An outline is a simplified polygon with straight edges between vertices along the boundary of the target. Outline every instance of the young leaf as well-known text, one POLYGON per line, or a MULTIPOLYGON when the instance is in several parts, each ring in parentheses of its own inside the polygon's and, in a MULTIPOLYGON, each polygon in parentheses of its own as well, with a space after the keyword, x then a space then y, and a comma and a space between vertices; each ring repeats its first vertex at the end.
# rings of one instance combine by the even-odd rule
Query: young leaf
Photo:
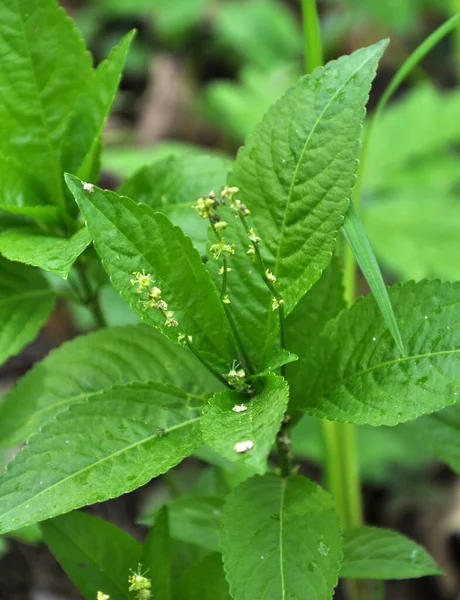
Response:
POLYGON ((0 321, 2 325, 0 329, 0 364, 13 355, 17 353, 29 342, 34 338, 45 323, 54 305, 55 296, 44 277, 35 269, 24 265, 18 265, 0 257, 0 321))
POLYGON ((82 229, 69 239, 58 238, 44 235, 37 229, 25 227, 23 228, 8 229, 0 234, 0 253, 10 260, 17 261, 42 268, 56 273, 65 279, 67 278, 74 262, 90 243, 91 239, 86 228, 82 229))
POLYGON ((113 524, 80 511, 76 511, 41 523, 41 528, 45 542, 62 567, 86 599, 95 600, 97 590, 111 596, 111 600, 132 600, 132 596, 128 591, 130 570, 136 570, 141 559, 141 547, 139 543, 113 524))
POLYGON ((271 108, 240 151, 234 166, 231 183, 240 187, 239 199, 249 208, 256 233, 261 237, 261 248, 269 268, 278 279, 277 286, 284 299, 288 314, 317 280, 330 260, 338 230, 346 213, 357 166, 360 131, 369 90, 379 59, 388 43, 384 41, 331 62, 304 77, 271 108))
POLYGON ((404 356, 405 352, 403 343, 400 332, 382 275, 378 264, 360 219, 352 202, 344 221, 342 229, 343 233, 370 288, 386 324, 402 356, 404 356))
POLYGON ((62 152, 62 170, 78 174, 83 179, 91 180, 91 175, 96 179, 97 173, 92 172, 92 166, 97 155, 100 137, 116 96, 126 58, 135 32, 131 31, 111 51, 109 56, 96 69, 92 70, 89 78, 77 101, 70 119, 67 125, 62 152))
POLYGON ((207 556, 197 563, 191 566, 181 577, 177 583, 174 593, 174 600, 231 600, 228 583, 226 580, 222 562, 222 557, 220 553, 214 553, 207 556))
POLYGON ((43 428, 9 464, 6 473, 0 477, 0 532, 6 532, 34 522, 47 519, 85 505, 106 500, 133 490, 172 468, 202 444, 199 426, 199 412, 190 406, 190 397, 184 392, 171 386, 149 382, 114 387, 85 402, 72 406, 43 428))
POLYGON ((372 527, 362 527, 349 530, 344 533, 343 552, 343 559, 340 571, 340 578, 359 579, 407 579, 442 574, 439 568, 424 548, 400 534, 394 531, 372 527))
POLYGON ((245 394, 230 390, 220 392, 213 396, 203 410, 203 418, 201 424, 204 440, 214 450, 229 460, 240 462, 252 467, 259 473, 264 474, 267 469, 267 459, 273 445, 287 406, 289 394, 287 383, 283 378, 271 373, 267 373, 253 380, 257 392, 255 396, 249 399, 245 394), (252 445, 247 450, 239 449, 239 445, 247 441, 252 445))
POLYGON ((214 378, 188 350, 170 342, 153 329, 144 324, 103 330, 76 338, 50 353, 48 357, 33 367, 19 382, 0 404, 0 447, 7 447, 21 442, 39 430, 41 426, 74 403, 95 397, 100 392, 109 391, 112 386, 154 380, 186 389, 191 393, 200 394, 220 387, 214 378))
POLYGON ((201 219, 192 206, 198 198, 206 195, 212 190, 218 193, 225 183, 230 165, 230 161, 222 157, 210 154, 199 153, 185 156, 168 156, 142 168, 124 182, 118 191, 122 195, 130 197, 138 203, 143 203, 165 214, 174 224, 179 226, 190 237, 201 254, 205 254, 205 249, 207 238, 208 221, 201 219))
POLYGON ((372 297, 361 298, 329 324, 315 346, 315 352, 304 358, 301 366, 309 376, 304 378, 304 398, 295 398, 295 405, 314 415, 337 421, 376 425, 394 425, 440 409, 456 402, 460 384, 460 376, 458 368, 460 353, 460 333, 458 327, 460 319, 460 284, 423 281, 417 284, 411 282, 394 286, 389 293, 406 348, 406 356, 401 357, 372 297))
POLYGON ((18 2, 9 2, 2 14, 0 25, 0 54, 9 58, 2 61, 0 68, 0 87, 9 91, 0 98, 0 120, 2 124, 2 134, 0 142, 0 155, 11 157, 24 171, 32 174, 48 194, 48 203, 63 204, 63 185, 60 158, 60 144, 67 122, 79 95, 84 91, 91 74, 91 59, 76 28, 63 9, 58 7, 56 0, 22 0, 18 2))
POLYGON ((142 550, 142 556, 140 562, 142 566, 148 573, 148 577, 151 581, 152 589, 155 590, 155 595, 163 600, 171 600, 172 595, 171 590, 172 579, 171 566, 171 544, 169 530, 168 508, 164 506, 160 510, 156 519, 150 530, 142 550))
POLYGON ((228 497, 223 516, 222 544, 225 568, 233 597, 243 600, 289 598, 293 600, 330 599, 337 582, 340 562, 342 557, 339 521, 331 496, 308 479, 298 476, 283 478, 271 475, 256 477, 243 483, 228 497))
POLYGON ((162 214, 156 213, 148 206, 138 205, 128 198, 119 196, 115 193, 94 188, 92 192, 84 189, 81 180, 67 174, 66 180, 86 220, 97 251, 114 286, 135 312, 141 316, 146 322, 162 331, 170 339, 177 341, 178 327, 168 327, 163 311, 146 306, 149 296, 149 290, 145 291, 146 299, 130 282, 135 271, 151 275, 151 285, 161 289, 161 299, 165 301, 179 324, 179 330, 192 337, 194 346, 203 353, 209 353, 210 360, 221 366, 231 362, 235 358, 230 341, 229 329, 221 303, 207 271, 198 253, 193 247, 190 240, 162 214))
MULTIPOLYGON (((320 334, 329 320, 335 317, 345 307, 344 292, 342 282, 342 272, 338 259, 335 256, 318 281, 312 288, 301 300, 294 310, 287 318, 285 324, 285 339, 286 347, 300 357, 306 356, 310 351, 314 352, 313 347, 316 339, 320 334)), ((291 398, 302 397, 305 384, 304 379, 308 374, 302 370, 300 361, 287 364, 286 374, 289 384, 291 398)))
MULTIPOLYGON (((417 420, 412 425, 417 431, 424 443, 456 472, 460 473, 460 447, 459 443, 460 435, 460 405, 457 404, 439 412, 428 415, 417 420)), ((458 398, 460 392, 454 392, 458 398)))

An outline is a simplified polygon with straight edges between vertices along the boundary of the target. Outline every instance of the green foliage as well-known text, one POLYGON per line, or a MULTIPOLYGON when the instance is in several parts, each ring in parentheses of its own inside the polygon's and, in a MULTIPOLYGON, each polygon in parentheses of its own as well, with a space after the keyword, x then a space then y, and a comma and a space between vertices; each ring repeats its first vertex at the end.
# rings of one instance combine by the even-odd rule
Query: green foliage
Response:
POLYGON ((133 490, 176 465, 202 443, 199 427, 199 411, 192 405, 198 401, 179 389, 167 385, 150 382, 117 386, 99 394, 95 402, 88 400, 71 407, 42 429, 15 458, 3 476, 0 497, 0 532, 6 532, 34 522, 46 519, 85 505, 105 500, 133 490), (67 451, 67 458, 62 457, 67 451))
POLYGON ((147 573, 157 596, 163 600, 171 600, 172 595, 171 590, 172 581, 171 564, 171 544, 169 530, 169 520, 167 507, 163 507, 160 511, 144 543, 140 562, 147 573))
POLYGON ((42 425, 73 404, 96 397, 102 392, 109 392, 112 387, 144 382, 150 379, 186 389, 195 394, 201 394, 216 387, 215 380, 187 350, 171 343, 146 325, 139 325, 105 330, 79 337, 55 350, 26 374, 0 405, 0 443, 3 447, 19 443, 38 431, 42 425))
POLYGON ((257 391, 256 396, 248 398, 245 394, 234 391, 226 390, 217 394, 210 399, 204 410, 204 415, 201 425, 204 439, 207 444, 221 455, 230 460, 239 461, 254 468, 257 472, 263 474, 267 469, 267 459, 286 410, 288 401, 288 387, 284 379, 271 373, 261 376, 253 382, 257 391), (253 444, 249 452, 236 450, 239 444, 249 440, 253 444))
POLYGON ((440 409, 457 401, 456 394, 459 386, 457 324, 459 316, 460 285, 426 281, 418 284, 408 283, 395 286, 389 290, 406 349, 405 357, 400 356, 372 297, 361 298, 327 327, 315 346, 315 354, 304 358, 300 377, 304 383, 304 396, 295 405, 315 415, 344 422, 377 425, 394 425, 440 409))
POLYGON ((28 266, 15 264, 3 258, 0 258, 0 321, 2 325, 0 331, 0 365, 8 358, 21 350, 23 346, 32 340, 46 321, 54 305, 55 296, 45 278, 36 270, 28 266))
POLYGON ((355 579, 407 579, 442 574, 435 562, 420 545, 393 531, 371 527, 361 527, 344 532, 343 559, 340 571, 340 577, 355 579))
POLYGON ((435 454, 439 456, 442 460, 450 465, 455 472, 460 472, 460 448, 458 443, 460 428, 460 420, 459 405, 456 404, 441 411, 416 420, 412 426, 418 432, 423 443, 427 444, 435 454))
POLYGON ((223 568, 221 554, 214 553, 207 556, 197 563, 193 565, 182 575, 177 584, 174 597, 175 600, 231 600, 228 584, 226 580, 223 568))
POLYGON ((339 522, 331 497, 315 484, 307 479, 297 476, 282 478, 271 475, 251 479, 241 485, 230 495, 224 508, 222 524, 222 545, 225 568, 233 597, 245 600, 264 597, 270 600, 288 597, 304 600, 311 598, 330 598, 337 581, 339 567, 342 556, 339 522))
POLYGON ((208 355, 213 362, 231 362, 233 358, 231 342, 222 306, 204 265, 189 239, 161 213, 156 213, 148 206, 138 205, 128 198, 95 187, 93 191, 85 191, 81 181, 74 177, 67 176, 67 182, 85 218, 96 248, 113 285, 136 313, 146 322, 162 331, 168 338, 177 342, 179 333, 192 337, 194 346, 208 355), (161 299, 168 304, 167 310, 173 312, 179 326, 169 326, 165 311, 150 306, 149 293, 151 286, 161 289, 161 299), (140 288, 132 283, 135 272, 151 275, 148 287, 139 295, 140 288))
POLYGON ((98 591, 102 591, 114 600, 128 600, 133 597, 128 591, 128 578, 130 571, 137 569, 141 556, 141 545, 124 532, 110 523, 80 511, 76 511, 45 522, 40 524, 45 542, 60 564, 87 600, 94 600, 98 591))

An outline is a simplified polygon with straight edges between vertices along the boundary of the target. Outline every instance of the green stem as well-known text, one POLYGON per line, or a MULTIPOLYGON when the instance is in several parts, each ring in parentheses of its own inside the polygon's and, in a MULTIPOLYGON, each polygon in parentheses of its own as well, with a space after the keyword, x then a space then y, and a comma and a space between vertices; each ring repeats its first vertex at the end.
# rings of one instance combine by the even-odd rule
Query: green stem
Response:
POLYGON ((192 342, 186 334, 184 340, 186 345, 203 365, 223 384, 230 389, 233 389, 223 375, 218 372, 201 354, 195 347, 192 342))
MULTIPOLYGON (((220 295, 220 299, 239 351, 245 364, 244 365, 245 369, 251 374, 256 374, 245 348, 243 341, 241 337, 228 304, 226 301, 227 289, 227 273, 228 269, 227 258, 223 255, 223 262, 222 287, 220 295)), ((211 219, 209 219, 211 227, 218 241, 222 242, 222 237, 219 231, 215 227, 215 225, 211 219)))
MULTIPOLYGON (((456 64, 457 79, 460 83, 460 28, 456 28, 454 32, 454 44, 456 64)), ((452 11, 453 15, 460 12, 460 0, 452 0, 452 11)))
POLYGON ((75 264, 76 269, 79 273, 81 285, 83 290, 83 295, 81 295, 81 301, 91 312, 98 328, 107 328, 107 323, 99 304, 98 293, 93 291, 84 266, 81 261, 77 261, 75 264))
POLYGON ((323 50, 321 39, 320 23, 317 9, 316 0, 301 0, 304 37, 305 63, 307 73, 311 73, 316 67, 320 66, 324 63, 323 50))

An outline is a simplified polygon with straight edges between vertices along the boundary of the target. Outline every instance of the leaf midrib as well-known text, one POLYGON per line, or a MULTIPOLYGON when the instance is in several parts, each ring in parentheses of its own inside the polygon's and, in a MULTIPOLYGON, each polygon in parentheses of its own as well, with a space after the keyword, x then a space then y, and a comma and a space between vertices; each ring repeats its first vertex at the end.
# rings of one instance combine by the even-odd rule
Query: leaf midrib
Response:
POLYGON ((280 254, 286 226, 287 216, 291 202, 294 185, 301 164, 306 151, 310 142, 311 138, 324 115, 338 95, 350 81, 353 76, 364 67, 367 62, 372 59, 378 50, 375 50, 372 54, 366 57, 364 61, 360 64, 337 90, 328 102, 315 122, 308 136, 303 148, 292 177, 282 224, 279 241, 275 265, 275 275, 278 275, 278 267, 280 263, 280 254))
POLYGON ((10 514, 21 509, 26 504, 36 500, 41 496, 64 484, 75 477, 100 465, 107 461, 144 444, 158 437, 162 437, 166 434, 168 434, 183 427, 188 426, 198 421, 203 417, 199 416, 188 420, 161 431, 161 433, 156 432, 152 435, 119 450, 98 460, 87 466, 44 489, 15 507, 0 515, 3 519, 7 518, 10 514))

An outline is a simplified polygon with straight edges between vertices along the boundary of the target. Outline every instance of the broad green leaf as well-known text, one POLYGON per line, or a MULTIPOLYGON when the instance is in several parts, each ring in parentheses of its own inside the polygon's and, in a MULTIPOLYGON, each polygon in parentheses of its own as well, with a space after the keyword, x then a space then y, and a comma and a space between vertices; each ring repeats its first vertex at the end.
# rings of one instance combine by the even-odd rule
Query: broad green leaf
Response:
POLYGON ((94 398, 99 392, 110 391, 112 386, 152 380, 182 388, 192 393, 201 394, 220 386, 189 350, 173 344, 150 327, 143 325, 107 329, 76 338, 50 353, 48 357, 33 367, 18 383, 0 404, 0 446, 5 447, 22 442, 31 434, 37 432, 42 425, 72 404, 88 398, 94 398))
MULTIPOLYGON (((301 298, 319 278, 331 259, 338 231, 347 211, 356 170, 360 147, 359 140, 370 84, 374 76, 378 61, 386 45, 385 41, 331 62, 299 80, 267 113, 248 138, 245 146, 239 151, 229 183, 240 188, 238 197, 249 210, 248 224, 261 239, 259 247, 266 266, 277 278, 276 286, 284 299, 286 315, 290 313, 301 298)), ((232 272, 229 277, 228 294, 238 318, 240 333, 254 363, 258 366, 271 343, 271 335, 277 326, 278 314, 272 310, 272 297, 262 282, 257 268, 246 253, 249 241, 243 227, 229 216, 232 225, 225 232, 225 238, 238 249, 230 261, 232 272)))
MULTIPOLYGON (((2 132, 0 143, 0 155, 11 158, 44 187, 49 195, 48 204, 63 204, 63 187, 60 159, 60 145, 67 122, 79 95, 84 91, 91 74, 91 57, 86 51, 82 40, 73 23, 55 0, 4 0, 0 27, 0 54, 6 58, 0 65, 0 87, 9 91, 0 98, 0 120, 2 132)), ((3 168, 0 177, 4 180, 3 168)))
POLYGON ((256 477, 240 485, 228 498, 223 515, 222 544, 225 569, 233 597, 239 600, 251 600, 262 597, 266 600, 278 600, 285 597, 294 600, 321 600, 330 599, 337 581, 340 563, 342 557, 339 521, 330 495, 308 479, 298 476, 292 476, 284 479, 270 474, 263 477, 256 477))
POLYGON ((54 305, 55 296, 44 277, 35 269, 25 265, 16 264, 0 257, 0 364, 13 355, 17 353, 29 342, 33 340, 46 321, 54 305))
MULTIPOLYGON (((369 204, 363 213, 363 219, 376 251, 383 264, 403 280, 413 278, 417 280, 426 277, 439 277, 448 281, 460 280, 460 267, 457 258, 460 253, 460 199, 452 193, 442 194, 435 190, 406 189, 392 191, 391 196, 369 204)), ((455 161, 458 175, 458 157, 455 161)))
POLYGON ((222 562, 222 557, 220 553, 214 553, 207 556, 197 563, 191 566, 182 576, 177 583, 174 592, 174 600, 231 600, 229 589, 229 585, 226 580, 222 562))
POLYGON ((405 354, 404 346, 402 340, 398 324, 396 320, 389 296, 378 264, 360 219, 352 202, 345 217, 342 229, 345 237, 368 284, 379 308, 383 318, 401 354, 405 354))
MULTIPOLYGON (((95 159, 98 149, 99 140, 108 117, 117 92, 126 58, 135 32, 131 32, 125 36, 119 44, 113 48, 108 58, 93 71, 78 99, 68 123, 63 147, 62 170, 78 174, 83 179, 90 179, 92 163, 95 159)), ((93 177, 98 175, 93 173, 93 177)))
POLYGON ((193 338, 193 344, 200 352, 209 354, 209 359, 222 368, 235 358, 224 311, 210 277, 191 241, 161 213, 154 213, 150 207, 137 204, 128 198, 95 187, 93 191, 85 191, 81 181, 75 177, 67 175, 66 180, 85 218, 97 251, 114 286, 135 312, 149 324, 157 328, 172 340, 177 341, 178 330, 193 338), (173 311, 180 327, 167 327, 163 313, 159 309, 146 307, 147 290, 143 297, 131 283, 134 271, 152 275, 151 285, 161 288, 162 298, 168 305, 168 310, 173 311))
POLYGON ((203 418, 201 424, 204 440, 214 450, 229 460, 240 462, 252 467, 259 473, 264 474, 267 469, 267 459, 273 445, 287 407, 289 395, 288 385, 284 379, 272 373, 268 373, 253 379, 256 395, 250 398, 245 394, 230 390, 220 392, 213 396, 203 410, 203 418), (246 451, 237 451, 237 444, 242 442, 252 442, 251 448, 246 451))
POLYGON ((179 226, 190 237, 201 254, 205 254, 205 246, 207 239, 207 229, 210 223, 200 218, 192 206, 198 198, 206 195, 213 189, 217 194, 224 186, 229 168, 230 162, 222 157, 210 154, 194 154, 177 157, 173 156, 158 160, 149 165, 142 168, 124 182, 118 191, 121 195, 128 196, 138 203, 143 203, 167 215, 174 224, 179 226))
POLYGON ((131 600, 132 596, 128 591, 130 570, 137 570, 141 555, 141 545, 113 524, 83 512, 77 511, 43 522, 41 526, 45 543, 76 586, 87 600, 94 600, 98 590, 110 596, 111 600, 131 600))
POLYGON ((60 238, 43 235, 37 228, 14 228, 0 233, 0 253, 9 260, 21 262, 54 272, 66 279, 74 262, 90 243, 91 239, 86 228, 81 229, 69 239, 60 238))
POLYGON ((171 564, 171 544, 170 540, 168 510, 165 505, 160 511, 154 523, 151 528, 143 546, 141 560, 142 568, 146 570, 156 596, 162 600, 171 600, 172 595, 171 588, 172 581, 171 564))
POLYGON ((344 533, 343 551, 343 560, 340 571, 340 578, 359 579, 407 579, 442 574, 439 568, 424 548, 397 532, 380 528, 364 526, 349 530, 344 533))
POLYGON ((83 403, 71 406, 29 440, 28 444, 8 466, 6 473, 0 477, 0 532, 10 531, 25 525, 50 518, 91 503, 100 502, 131 491, 172 468, 202 444, 199 426, 199 411, 190 404, 192 400, 185 392, 171 386, 150 382, 116 386, 83 403))
MULTIPOLYGON (((457 404, 439 412, 428 415, 419 419, 412 424, 413 428, 417 431, 422 441, 437 455, 444 461, 450 465, 455 472, 460 472, 460 405, 457 404)), ((458 397, 460 392, 454 392, 458 397)))
POLYGON ((328 325, 316 344, 314 353, 304 358, 301 366, 309 376, 304 378, 305 384, 303 399, 296 400, 295 405, 316 416, 338 421, 376 425, 394 425, 440 409, 456 402, 460 386, 460 333, 458 327, 460 319, 460 284, 423 281, 417 284, 411 282, 394 286, 389 292, 406 349, 406 356, 401 357, 372 297, 361 298, 328 325))
MULTIPOLYGON (((304 357, 311 351, 316 339, 325 327, 328 321, 335 317, 345 306, 341 267, 337 258, 334 258, 326 269, 320 279, 302 299, 285 321, 285 339, 286 347, 300 357, 304 357)), ((291 398, 302 398, 304 387, 304 377, 308 377, 308 373, 302 372, 300 361, 289 364, 286 368, 286 374, 289 384, 291 398)))
MULTIPOLYGON (((218 551, 220 547, 220 523, 223 499, 211 496, 187 494, 167 504, 170 523, 170 531, 172 539, 197 545, 209 551, 218 551)), ((145 524, 152 524, 152 513, 143 517, 141 522, 145 524)), ((153 515, 156 519, 156 510, 153 515)))
MULTIPOLYGON (((45 206, 19 206, 12 204, 0 204, 0 211, 3 211, 2 217, 6 216, 4 214, 14 215, 19 218, 31 219, 40 223, 50 223, 54 224, 59 223, 62 212, 58 207, 49 205, 45 206)), ((4 223, 4 219, 2 218, 2 230, 4 223)), ((15 223, 15 225, 22 224, 20 223, 15 223)))

